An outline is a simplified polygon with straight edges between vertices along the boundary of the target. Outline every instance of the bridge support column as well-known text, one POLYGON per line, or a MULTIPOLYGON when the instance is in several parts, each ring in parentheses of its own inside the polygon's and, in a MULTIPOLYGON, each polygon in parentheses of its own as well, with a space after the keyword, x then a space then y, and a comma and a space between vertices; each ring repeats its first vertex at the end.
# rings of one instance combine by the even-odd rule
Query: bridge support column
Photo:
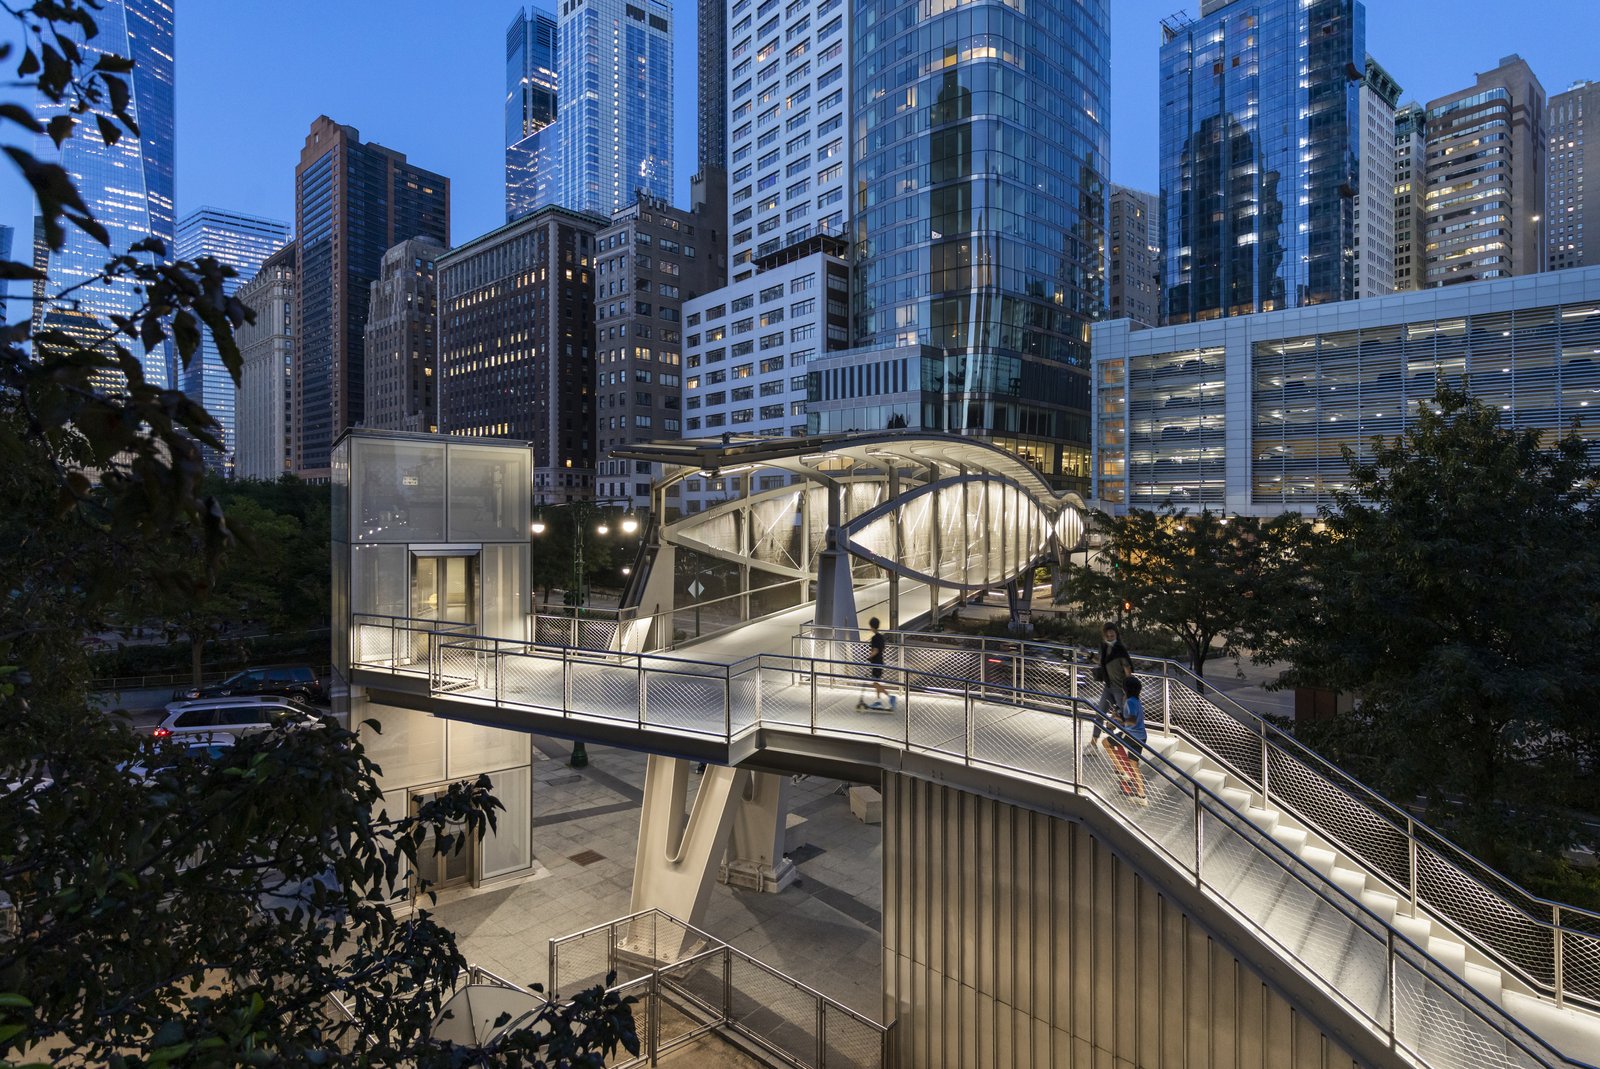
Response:
POLYGON ((767 893, 780 892, 796 880, 797 869, 784 854, 788 808, 787 798, 788 776, 753 771, 746 775, 741 796, 734 814, 731 839, 719 875, 720 881, 741 889, 767 893))
POLYGON ((684 809, 691 770, 688 760, 653 755, 648 757, 631 902, 632 913, 656 907, 695 926, 702 925, 716 867, 723 854, 749 772, 715 765, 706 767, 691 810, 684 809))
MULTIPOLYGON (((825 547, 817 559, 817 588, 814 619, 817 627, 854 630, 858 627, 850 557, 838 544, 838 533, 841 523, 841 487, 829 485, 826 489, 828 500, 828 524, 825 536, 825 547)), ((831 649, 821 656, 831 656, 831 649)))

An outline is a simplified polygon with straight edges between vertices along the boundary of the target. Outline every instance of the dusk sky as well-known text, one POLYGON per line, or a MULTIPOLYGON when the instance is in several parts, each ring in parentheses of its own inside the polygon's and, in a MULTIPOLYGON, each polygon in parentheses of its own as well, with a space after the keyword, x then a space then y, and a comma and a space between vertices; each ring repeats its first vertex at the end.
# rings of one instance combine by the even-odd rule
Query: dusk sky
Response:
MULTIPOLYGON (((321 112, 359 129, 363 137, 404 152, 415 163, 447 175, 452 181, 452 240, 458 243, 503 223, 502 134, 505 29, 518 5, 510 0, 177 0, 177 214, 208 204, 293 221, 293 169, 310 122, 321 112)), ((1402 83, 1405 99, 1425 100, 1463 86, 1511 51, 1526 58, 1551 94, 1582 78, 1600 78, 1600 5, 1593 0, 1550 0, 1525 12, 1496 0, 1368 0, 1367 48, 1402 83)), ((1113 181, 1156 189, 1158 20, 1180 8, 1180 0, 1113 0, 1111 125, 1113 181)), ((676 7, 675 191, 684 203, 695 162, 695 5, 676 7)), ((0 221, 18 228, 18 259, 26 259, 33 209, 25 188, 8 165, 0 177, 0 221)))

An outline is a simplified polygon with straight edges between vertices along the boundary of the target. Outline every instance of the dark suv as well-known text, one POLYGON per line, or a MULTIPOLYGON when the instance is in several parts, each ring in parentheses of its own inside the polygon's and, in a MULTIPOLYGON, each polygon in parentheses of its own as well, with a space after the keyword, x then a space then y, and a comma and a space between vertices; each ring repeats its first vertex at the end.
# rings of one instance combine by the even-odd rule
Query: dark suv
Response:
POLYGON ((325 701, 324 689, 314 670, 307 666, 284 665, 246 669, 218 683, 175 691, 172 699, 179 701, 206 698, 244 696, 282 696, 308 703, 321 704, 325 701))

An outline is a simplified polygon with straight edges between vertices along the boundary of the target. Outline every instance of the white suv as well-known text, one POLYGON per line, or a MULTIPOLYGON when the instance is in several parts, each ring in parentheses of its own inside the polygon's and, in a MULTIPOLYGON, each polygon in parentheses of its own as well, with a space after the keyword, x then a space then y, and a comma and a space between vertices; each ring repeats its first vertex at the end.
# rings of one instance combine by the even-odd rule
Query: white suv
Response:
POLYGON ((272 726, 275 717, 281 716, 308 726, 317 723, 316 713, 293 699, 271 696, 242 696, 171 702, 166 707, 167 715, 153 731, 154 737, 201 742, 216 737, 234 738, 266 730, 272 726))

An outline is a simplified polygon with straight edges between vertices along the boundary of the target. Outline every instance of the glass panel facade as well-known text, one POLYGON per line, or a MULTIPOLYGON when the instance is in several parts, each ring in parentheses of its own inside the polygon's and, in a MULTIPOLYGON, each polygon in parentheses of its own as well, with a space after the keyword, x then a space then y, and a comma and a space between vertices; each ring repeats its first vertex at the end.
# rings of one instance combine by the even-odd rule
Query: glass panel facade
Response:
POLYGON ((529 451, 525 448, 480 447, 451 447, 448 456, 449 494, 448 539, 454 542, 481 542, 523 540, 528 535, 531 479, 529 451))
POLYGON ((1360 93, 1366 62, 1364 7, 1355 0, 1236 0, 1195 21, 1167 19, 1161 51, 1160 170, 1164 316, 1172 324, 1352 299, 1356 296, 1354 209, 1359 183, 1360 93))
MULTIPOLYGON (((367 755, 382 770, 377 780, 384 791, 397 787, 439 782, 445 778, 445 720, 424 713, 362 701, 352 701, 351 723, 357 724, 366 719, 381 720, 383 731, 375 732, 364 726, 359 729, 360 739, 367 755)), ((390 810, 391 816, 400 817, 407 809, 390 810)))
POLYGON ((393 439, 357 438, 353 440, 353 476, 351 491, 351 534, 353 542, 441 542, 445 540, 445 443, 393 439))
POLYGON ((1219 346, 1131 357, 1128 363, 1128 410, 1129 446, 1126 460, 1129 476, 1129 505, 1152 508, 1170 500, 1176 506, 1193 508, 1223 505, 1226 483, 1225 461, 1224 348, 1219 346))
POLYGON ((525 869, 532 865, 531 834, 531 773, 527 765, 494 772, 492 776, 493 793, 505 806, 505 811, 499 814, 496 831, 481 842, 481 879, 488 879, 525 869))
POLYGON ((527 765, 530 759, 530 736, 524 732, 452 720, 447 722, 448 767, 446 776, 453 780, 475 775, 479 773, 527 765))
POLYGON ((853 341, 858 348, 934 347, 942 352, 937 416, 923 427, 987 435, 1016 450, 1062 481, 1086 483, 1089 441, 1089 324, 1102 306, 1103 223, 1107 168, 1108 6, 1105 0, 1047 0, 1021 5, 991 1, 868 0, 856 9, 853 33, 858 257, 855 281, 853 341))

